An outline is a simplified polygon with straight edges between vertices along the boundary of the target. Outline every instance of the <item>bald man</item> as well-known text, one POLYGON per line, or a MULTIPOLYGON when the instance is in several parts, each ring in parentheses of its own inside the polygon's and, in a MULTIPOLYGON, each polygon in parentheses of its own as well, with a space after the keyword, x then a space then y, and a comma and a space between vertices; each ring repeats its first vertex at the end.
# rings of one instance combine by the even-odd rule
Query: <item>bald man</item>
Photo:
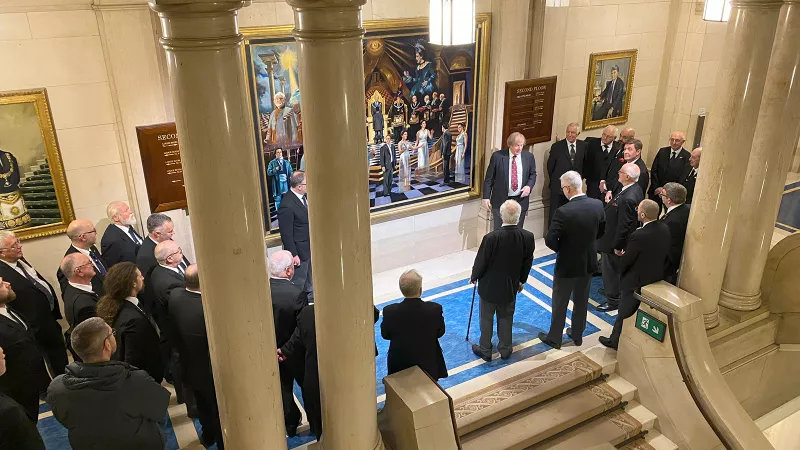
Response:
MULTIPOLYGON (((96 316, 96 307, 99 297, 94 291, 91 282, 96 273, 94 266, 88 256, 81 253, 75 252, 64 257, 59 268, 69 281, 63 292, 64 310, 66 319, 69 325, 69 329, 65 335, 66 338, 76 326, 87 319, 96 316)), ((73 355, 74 360, 81 361, 80 357, 73 351, 69 337, 66 341, 67 348, 73 355)))
POLYGON ((622 129, 618 140, 616 141, 618 145, 618 151, 609 161, 602 174, 602 178, 600 182, 600 191, 604 196, 608 190, 613 190, 617 182, 618 172, 621 166, 625 163, 624 154, 624 147, 628 144, 633 143, 635 139, 635 129, 631 127, 627 127, 622 129))
POLYGON ((623 145, 621 141, 616 141, 618 132, 616 126, 610 125, 604 129, 600 138, 594 137, 588 137, 585 141, 587 145, 586 156, 584 164, 584 175, 586 179, 587 187, 586 195, 591 198, 603 200, 603 194, 600 189, 600 182, 605 178, 608 166, 618 153, 622 151, 623 145))
POLYGON ((663 207, 661 197, 665 183, 678 182, 685 166, 688 165, 691 155, 683 146, 685 139, 684 132, 676 131, 670 134, 669 146, 660 148, 652 163, 650 170, 651 181, 648 193, 648 197, 653 200, 661 207, 663 207))
MULTIPOLYGON (((91 284, 94 292, 100 296, 104 295, 103 284, 108 266, 95 245, 97 237, 97 232, 93 223, 88 220, 79 219, 71 222, 67 228, 67 235, 71 243, 64 256, 75 253, 81 253, 89 257, 95 269, 96 275, 91 279, 91 284)), ((59 267, 57 273, 57 277, 61 290, 63 296, 65 290, 68 285, 68 279, 59 267)))
POLYGON ((692 151, 687 165, 683 170, 678 182, 685 187, 687 191, 686 202, 687 204, 691 204, 693 197, 696 182, 699 170, 702 152, 702 147, 698 147, 692 151))
POLYGON ((136 222, 133 212, 128 205, 120 201, 116 201, 109 204, 106 211, 108 219, 113 223, 106 228, 101 240, 101 248, 103 257, 109 268, 120 262, 131 262, 136 263, 137 255, 140 247, 143 242, 143 238, 137 233, 133 226, 136 222))
POLYGON ((578 123, 570 123, 566 129, 565 139, 555 142, 551 147, 547 162, 547 167, 550 183, 550 190, 549 217, 548 224, 551 222, 555 212, 559 207, 568 201, 561 189, 561 184, 560 177, 565 173, 569 171, 575 171, 583 176, 583 166, 586 156, 586 142, 577 139, 580 134, 580 129, 578 123))

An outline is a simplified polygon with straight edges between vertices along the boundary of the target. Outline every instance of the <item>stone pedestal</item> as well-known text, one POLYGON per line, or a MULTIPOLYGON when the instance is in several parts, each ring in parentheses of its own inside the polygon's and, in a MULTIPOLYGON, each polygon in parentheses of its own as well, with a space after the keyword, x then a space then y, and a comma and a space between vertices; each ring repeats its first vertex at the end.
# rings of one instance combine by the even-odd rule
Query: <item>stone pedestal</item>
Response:
POLYGON ((323 434, 320 447, 329 450, 361 449, 368 450, 384 448, 377 426, 376 384, 371 261, 369 194, 367 176, 365 114, 361 8, 366 0, 288 0, 295 13, 295 35, 299 54, 304 134, 312 257, 319 372, 323 418, 323 434))
POLYGON ((229 1, 153 0, 150 5, 159 15, 163 31, 162 43, 166 50, 189 207, 192 213, 192 220, 213 369, 225 443, 231 449, 286 449, 269 283, 265 254, 264 229, 251 114, 247 100, 241 56, 241 38, 235 16, 245 1, 229 1))
POLYGON ((800 131, 800 0, 785 3, 780 13, 753 144, 749 160, 734 229, 732 242, 720 298, 720 305, 737 310, 756 310, 762 304, 760 287, 774 229, 774 225, 781 199, 784 185, 800 131))
POLYGON ((719 323, 718 304, 741 193, 761 102, 781 2, 776 0, 734 0, 725 38, 726 45, 720 65, 708 126, 703 145, 704 150, 687 232, 679 283, 680 287, 703 300, 705 328, 712 328, 719 323))

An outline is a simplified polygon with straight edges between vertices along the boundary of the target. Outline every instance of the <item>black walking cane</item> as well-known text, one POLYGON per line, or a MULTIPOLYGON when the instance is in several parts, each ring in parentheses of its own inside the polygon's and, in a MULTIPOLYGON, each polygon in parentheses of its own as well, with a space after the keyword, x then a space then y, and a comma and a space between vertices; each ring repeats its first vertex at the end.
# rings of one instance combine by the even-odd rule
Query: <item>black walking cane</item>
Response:
POLYGON ((474 305, 475 295, 477 287, 477 282, 476 280, 474 287, 472 297, 472 301, 471 305, 469 318, 467 330, 465 340, 469 342, 469 332, 471 324, 471 320, 472 318, 474 305))

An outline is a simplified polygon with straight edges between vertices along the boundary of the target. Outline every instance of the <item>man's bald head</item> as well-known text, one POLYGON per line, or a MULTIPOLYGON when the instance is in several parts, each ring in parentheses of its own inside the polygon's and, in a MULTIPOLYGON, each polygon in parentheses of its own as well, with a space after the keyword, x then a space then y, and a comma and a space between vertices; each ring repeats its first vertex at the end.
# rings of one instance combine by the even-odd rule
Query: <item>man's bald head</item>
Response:
POLYGON ((185 287, 192 290, 199 291, 200 289, 199 272, 196 264, 190 264, 185 271, 185 287))
POLYGON ((89 257, 81 252, 75 252, 64 256, 60 265, 60 269, 69 281, 79 284, 90 284, 86 282, 90 282, 95 273, 94 267, 89 257))
POLYGON ((680 131, 675 131, 671 133, 669 143, 670 141, 670 147, 674 150, 680 150, 685 142, 685 134, 680 131))
POLYGON ((660 211, 659 205, 654 201, 650 199, 642 200, 638 206, 639 218, 642 223, 646 223, 657 219, 660 211))
POLYGON ((689 161, 690 166, 698 170, 700 163, 702 151, 702 147, 698 147, 692 151, 690 156, 689 161))
POLYGON ((620 136, 620 140, 625 144, 632 142, 635 137, 635 132, 634 128, 630 127, 626 127, 621 131, 620 136))
POLYGON ((160 243, 155 247, 154 254, 156 259, 159 264, 175 267, 179 265, 182 259, 182 253, 179 258, 177 254, 181 252, 179 245, 175 242, 171 240, 167 240, 160 243))
POLYGON ((612 125, 608 125, 603 131, 601 138, 601 142, 605 145, 611 145, 616 138, 617 134, 617 128, 612 125))
POLYGON ((74 246, 83 249, 87 249, 96 242, 96 230, 94 225, 91 221, 83 219, 78 219, 73 221, 68 225, 66 233, 74 246))

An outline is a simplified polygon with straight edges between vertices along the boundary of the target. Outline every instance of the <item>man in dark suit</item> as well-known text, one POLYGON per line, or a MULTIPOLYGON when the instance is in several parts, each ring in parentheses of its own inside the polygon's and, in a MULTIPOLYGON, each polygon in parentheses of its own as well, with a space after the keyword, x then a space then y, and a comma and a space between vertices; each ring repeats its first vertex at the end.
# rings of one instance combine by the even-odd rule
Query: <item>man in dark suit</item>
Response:
POLYGON ((206 447, 216 442, 218 449, 223 449, 223 441, 211 365, 200 287, 197 265, 193 264, 187 267, 185 275, 185 288, 174 288, 170 293, 168 308, 170 318, 174 333, 173 335, 181 357, 182 380, 193 392, 198 412, 198 417, 203 431, 201 441, 206 447))
MULTIPOLYGON (((37 429, 35 424, 31 422, 25 409, 16 401, 4 393, 0 390, 0 430, 0 440, 7 449, 20 450, 45 450, 45 445, 37 429)), ((0 347, 0 377, 3 377, 7 371, 7 367, 5 359, 5 355, 2 347, 0 347)))
POLYGON ((683 132, 675 131, 670 136, 670 146, 661 148, 654 159, 650 169, 651 181, 648 193, 648 197, 653 200, 662 208, 661 198, 663 187, 666 183, 679 181, 682 172, 684 168, 688 163, 691 154, 682 147, 685 140, 685 136, 683 132))
POLYGON ((521 292, 530 272, 535 247, 533 234, 517 225, 522 208, 515 200, 508 200, 501 205, 500 212, 503 223, 502 228, 484 236, 475 259, 470 280, 471 284, 478 283, 478 292, 480 296, 480 345, 472 344, 472 351, 486 361, 491 361, 493 325, 495 313, 497 317, 498 350, 502 359, 508 359, 512 352, 512 325, 517 293, 521 292))
POLYGON ((592 114, 592 120, 598 120, 609 119, 613 117, 618 117, 622 115, 624 107, 625 87, 625 82, 619 76, 619 67, 615 64, 611 69, 611 80, 608 81, 604 90, 598 96, 594 98, 594 102, 598 104, 592 114))
POLYGON ((550 183, 550 196, 548 226, 551 222, 555 212, 559 207, 567 202, 567 198, 563 194, 560 184, 560 176, 569 171, 576 171, 583 176, 583 166, 586 155, 586 142, 577 139, 580 133, 579 126, 577 123, 570 123, 566 129, 566 139, 555 142, 551 147, 547 163, 547 167, 550 183))
POLYGON ((618 147, 618 151, 610 157, 607 167, 603 168, 602 177, 600 184, 600 192, 604 195, 600 199, 605 201, 605 194, 614 187, 617 182, 618 172, 621 165, 625 163, 624 154, 624 146, 635 141, 635 130, 631 127, 625 127, 620 133, 619 139, 615 143, 618 147))
POLYGON ((502 225, 502 220, 500 216, 500 206, 507 200, 511 199, 516 201, 522 206, 518 225, 519 230, 523 228, 525 217, 528 210, 531 191, 536 181, 536 167, 533 155, 529 152, 523 152, 522 149, 525 144, 525 136, 518 132, 513 132, 507 139, 507 148, 494 152, 491 156, 484 181, 483 198, 484 206, 492 211, 494 226, 494 230, 500 229, 502 225))
POLYGON ((445 97, 445 93, 439 93, 439 101, 436 109, 437 119, 439 123, 444 124, 448 123, 449 117, 449 101, 445 97))
POLYGON ((383 191, 382 196, 390 196, 394 169, 394 164, 392 158, 392 138, 390 134, 387 134, 384 138, 384 142, 379 149, 379 159, 382 170, 382 175, 383 179, 382 183, 383 191))
POLYGON ((307 192, 306 177, 305 172, 299 170, 294 172, 290 178, 290 193, 285 194, 278 210, 278 221, 283 249, 290 251, 293 256, 293 262, 296 267, 302 264, 307 265, 304 292, 309 301, 313 301, 312 267, 311 262, 310 239, 307 192))
MULTIPOLYGON (((277 348, 281 348, 291 337, 297 325, 297 317, 303 307, 307 305, 305 298, 302 294, 302 287, 293 283, 294 267, 290 251, 282 250, 274 253, 269 259, 270 285, 277 348)), ((285 425, 287 433, 290 437, 294 437, 301 418, 301 413, 294 399, 293 392, 293 381, 297 381, 298 385, 302 386, 303 380, 303 364, 304 358, 300 355, 295 355, 280 364, 279 368, 285 425)))
MULTIPOLYGON (((625 144, 621 160, 613 161, 609 168, 609 179, 611 176, 611 171, 615 169, 617 174, 624 164, 632 163, 638 166, 640 174, 637 182, 643 193, 646 192, 649 184, 649 176, 647 167, 644 161, 640 158, 643 147, 643 143, 639 139, 634 139, 630 142, 625 144)), ((607 202, 621 190, 622 186, 618 178, 613 182, 609 183, 607 180, 606 184, 608 189, 605 200, 607 202)))
MULTIPOLYGON (((64 256, 75 253, 81 253, 89 257, 95 268, 95 276, 91 279, 91 284, 94 292, 101 296, 104 294, 103 285, 103 281, 107 272, 107 266, 102 256, 95 246, 97 234, 96 228, 91 221, 78 219, 71 222, 67 228, 67 235, 71 241, 71 245, 66 252, 64 256)), ((59 267, 56 275, 63 295, 65 290, 68 285, 68 279, 59 267)))
POLYGON ((94 291, 91 283, 95 273, 95 268, 89 257, 77 251, 64 257, 59 268, 69 282, 63 292, 64 310, 66 319, 69 325, 69 329, 65 334, 65 339, 68 350, 72 353, 74 360, 80 361, 80 358, 71 347, 70 335, 75 326, 87 319, 96 316, 96 307, 99 297, 94 291))
POLYGON ((0 232, 0 277, 13 285, 16 296, 15 308, 25 319, 33 332, 35 340, 49 367, 51 374, 56 375, 63 374, 68 361, 63 333, 57 320, 62 318, 55 290, 24 258, 21 244, 13 232, 5 230, 0 232))
POLYGON ((310 431, 319 441, 323 430, 320 396, 314 309, 313 303, 303 308, 297 316, 297 325, 291 337, 281 348, 277 349, 277 353, 280 364, 284 364, 295 355, 304 356, 304 373, 302 386, 302 393, 303 401, 310 427, 310 431))
POLYGON ((686 203, 691 204, 693 197, 696 182, 699 171, 699 169, 702 151, 702 147, 698 147, 691 152, 691 155, 687 166, 685 166, 679 178, 678 182, 687 189, 686 203))
POLYGON ((4 278, 0 278, 0 345, 5 351, 5 361, 8 367, 7 373, 0 377, 0 392, 10 397, 24 408, 30 421, 34 423, 38 421, 39 394, 45 392, 50 381, 43 363, 42 355, 35 340, 33 323, 24 318, 22 312, 14 308, 8 308, 9 304, 17 299, 16 295, 10 284, 4 278))
POLYGON ((663 187, 661 196, 663 204, 666 208, 666 212, 660 220, 668 226, 670 231, 671 243, 669 255, 669 263, 666 270, 664 280, 674 285, 677 285, 677 276, 681 260, 690 211, 690 205, 686 204, 686 188, 675 182, 670 182, 663 187))
POLYGON ((383 311, 383 321, 381 325, 381 336, 390 342, 387 359, 388 371, 389 375, 417 365, 435 380, 448 376, 445 360, 438 339, 445 334, 445 324, 441 305, 433 301, 425 302, 421 301, 422 291, 422 276, 412 268, 402 274, 399 281, 400 290, 405 298, 401 303, 386 306, 383 311))
POLYGON ((444 176, 442 184, 443 185, 452 181, 450 166, 450 161, 452 153, 452 135, 449 129, 449 123, 442 123, 442 134, 440 140, 441 152, 443 160, 443 168, 444 176))
POLYGON ((639 167, 632 163, 627 163, 620 168, 618 179, 621 189, 605 206, 606 231, 598 242, 598 250, 601 254, 601 259, 603 282, 607 303, 597 308, 600 311, 611 311, 619 308, 620 294, 620 280, 618 268, 618 259, 622 254, 630 235, 638 225, 636 211, 637 206, 644 198, 643 192, 637 181, 640 174, 639 167))
MULTIPOLYGON (((171 218, 165 214, 160 213, 156 213, 149 216, 147 220, 147 224, 148 236, 144 239, 137 255, 137 259, 136 263, 141 273, 145 279, 145 288, 150 284, 150 276, 154 268, 158 266, 158 262, 155 256, 155 249, 156 245, 167 240, 171 240, 174 235, 174 224, 171 218)), ((147 312, 155 316, 155 299, 151 294, 151 290, 145 289, 141 298, 144 307, 147 312)), ((184 257, 177 269, 183 273, 189 264, 189 260, 184 257)))
POLYGON ((604 234, 605 226, 605 215, 602 201, 588 197, 582 193, 582 179, 579 173, 571 170, 562 175, 560 182, 565 196, 569 199, 567 204, 558 209, 548 230, 545 242, 548 247, 557 253, 553 286, 551 325, 548 333, 540 332, 538 336, 541 341, 557 349, 561 347, 563 331, 566 319, 566 314, 571 295, 573 300, 572 326, 565 331, 578 347, 582 344, 582 334, 585 329, 591 276, 597 270, 597 257, 596 240, 604 234))
POLYGON ((637 217, 643 225, 632 233, 619 262, 619 271, 621 275, 621 286, 622 293, 620 307, 610 337, 600 337, 599 342, 608 347, 617 349, 624 320, 633 315, 638 309, 640 303, 634 296, 634 292, 639 292, 642 287, 662 280, 669 256, 670 244, 669 227, 656 219, 659 213, 659 206, 653 201, 648 199, 641 202, 637 209, 637 217))
POLYGON ((607 170, 609 165, 614 158, 622 149, 622 143, 616 140, 617 128, 612 125, 608 125, 604 130, 600 138, 589 137, 585 140, 586 144, 586 152, 583 175, 586 177, 587 189, 586 195, 591 198, 603 200, 603 193, 601 192, 600 185, 601 180, 605 179, 607 170))
POLYGON ((113 223, 106 228, 101 240, 101 249, 103 257, 109 268, 118 263, 126 261, 136 263, 139 249, 143 242, 143 238, 137 233, 133 226, 136 222, 133 212, 124 202, 116 201, 109 204, 107 208, 107 217, 113 223))

